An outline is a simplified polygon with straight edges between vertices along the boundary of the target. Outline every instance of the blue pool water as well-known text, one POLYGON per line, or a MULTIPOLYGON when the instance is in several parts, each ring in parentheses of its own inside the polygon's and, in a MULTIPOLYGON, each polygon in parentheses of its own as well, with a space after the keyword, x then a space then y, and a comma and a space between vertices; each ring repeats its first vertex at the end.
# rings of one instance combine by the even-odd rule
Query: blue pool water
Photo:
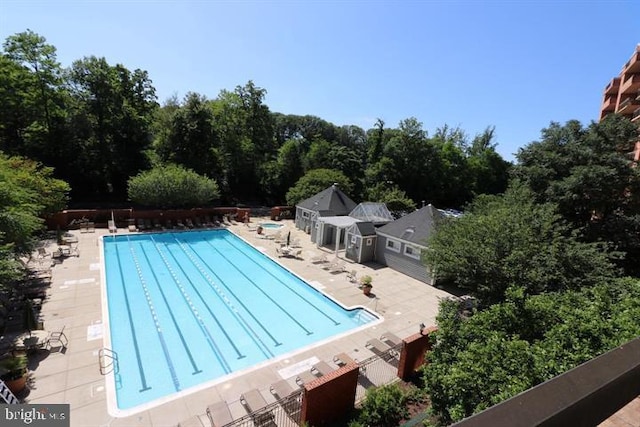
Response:
POLYGON ((278 229, 283 227, 283 225, 282 224, 270 223, 261 223, 260 226, 266 229, 278 229))
POLYGON ((105 237, 103 241, 109 323, 110 344, 118 359, 119 370, 114 378, 118 409, 126 410, 224 376, 366 324, 377 318, 365 309, 347 310, 227 230, 215 230, 105 237))

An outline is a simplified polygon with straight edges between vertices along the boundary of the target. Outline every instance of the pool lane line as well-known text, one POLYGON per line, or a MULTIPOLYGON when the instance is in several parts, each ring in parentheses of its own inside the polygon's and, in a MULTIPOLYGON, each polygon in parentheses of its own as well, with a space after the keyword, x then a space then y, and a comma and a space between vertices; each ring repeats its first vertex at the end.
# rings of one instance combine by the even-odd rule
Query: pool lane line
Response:
POLYGON ((146 261, 150 268, 151 273, 157 285, 157 287, 166 306, 167 310, 176 329, 183 347, 189 359, 193 369, 192 375, 200 374, 202 371, 197 365, 190 350, 184 337, 182 331, 170 305, 165 293, 160 285, 160 282, 155 272, 151 266, 150 260, 144 246, 140 245, 140 249, 146 261))
MULTIPOLYGON (((274 354, 258 335, 235 307, 233 304, 204 269, 184 247, 184 242, 179 240, 174 235, 174 238, 180 245, 184 253, 188 256, 191 261, 198 269, 207 282, 215 289, 221 299, 226 303, 229 310, 236 315, 241 325, 249 335, 254 334, 254 343, 256 338, 264 348, 259 347, 265 356, 273 358, 274 354), (264 353, 266 349, 268 354, 264 353)), ((235 294, 232 290, 225 286, 223 281, 218 277, 216 273, 207 266, 207 268, 238 302, 273 341, 276 346, 282 345, 269 331, 253 314, 242 302, 235 294)), ((199 258, 202 263, 206 265, 206 263, 199 254, 191 249, 195 256, 199 258)), ((203 298, 200 294, 197 289, 194 289, 197 294, 203 298)))
MULTIPOLYGON (((288 285, 277 277, 267 269, 262 266, 240 248, 235 245, 233 241, 227 240, 225 238, 225 242, 232 246, 236 249, 252 262, 252 263, 257 265, 260 269, 264 271, 276 280, 284 285, 288 289, 295 294, 306 303, 315 309, 319 313, 329 320, 334 323, 335 326, 342 324, 337 321, 330 316, 325 313, 302 295, 288 285)), ((251 247, 251 251, 255 251, 255 248, 251 247)), ((266 255, 259 253, 263 256, 267 256, 266 255)), ((287 274, 291 274, 288 270, 287 274)))
POLYGON ((140 283, 143 289, 149 310, 156 328, 156 332, 159 340, 168 366, 175 390, 179 392, 181 388, 179 380, 177 376, 175 368, 171 360, 158 317, 155 310, 151 297, 140 267, 139 262, 132 244, 128 235, 127 240, 132 258, 137 272, 140 283))
MULTIPOLYGON (((192 313, 197 320, 209 343, 216 357, 222 366, 226 373, 230 373, 232 370, 215 341, 210 331, 194 306, 168 261, 160 249, 160 244, 155 241, 152 236, 150 236, 155 245, 157 252, 161 257, 167 269, 172 276, 176 285, 177 285, 181 292, 184 299, 190 307, 192 313)), ((222 326, 216 316, 212 314, 214 319, 231 344, 238 355, 238 358, 245 357, 239 351, 235 345, 230 339, 222 326)), ((177 267, 180 267, 179 262, 177 267)))
POLYGON ((213 249, 216 252, 227 261, 228 264, 236 270, 244 277, 257 289, 271 301, 275 305, 288 317, 302 329, 308 335, 313 334, 313 331, 310 331, 289 313, 279 304, 267 293, 259 286, 254 282, 240 269, 233 263, 217 248, 209 241, 207 242, 213 249))
POLYGON ((121 281, 127 313, 129 318, 129 323, 133 340, 134 347, 142 388, 139 392, 149 391, 152 388, 147 384, 143 366, 142 364, 141 357, 136 335, 131 308, 125 284, 124 275, 117 243, 115 243, 115 249, 121 281))

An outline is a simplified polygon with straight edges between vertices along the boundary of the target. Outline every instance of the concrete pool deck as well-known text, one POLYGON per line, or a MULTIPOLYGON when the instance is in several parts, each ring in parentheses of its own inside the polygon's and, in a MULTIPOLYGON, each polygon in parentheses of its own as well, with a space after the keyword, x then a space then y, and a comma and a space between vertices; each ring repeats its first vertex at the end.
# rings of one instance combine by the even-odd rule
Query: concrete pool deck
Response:
MULTIPOLYGON (((100 235, 109 235, 108 229, 96 229, 94 233, 70 232, 78 237, 79 256, 67 257, 53 267, 53 280, 42 308, 41 315, 46 329, 54 331, 64 328, 69 344, 65 352, 41 352, 32 372, 31 390, 25 401, 29 403, 68 403, 71 409, 71 426, 173 426, 193 416, 199 416, 207 422, 205 412, 208 405, 219 400, 227 400, 234 418, 239 418, 247 414, 239 401, 241 393, 256 388, 270 402, 275 400, 268 390, 270 385, 295 372, 298 366, 305 366, 311 357, 330 362, 336 354, 343 353, 361 361, 374 354, 364 347, 368 339, 377 338, 386 330, 402 338, 418 332, 419 324, 434 325, 440 299, 451 296, 446 292, 418 281, 389 268, 373 264, 367 266, 346 262, 348 271, 355 270, 358 277, 367 274, 373 277, 373 297, 366 297, 355 283, 348 280, 346 273, 331 273, 312 261, 312 257, 324 253, 329 260, 334 256, 332 252, 316 247, 303 231, 295 229, 291 220, 282 222, 285 226, 281 231, 284 235, 291 230, 291 240, 300 239, 302 259, 277 256, 275 243, 258 235, 242 224, 227 227, 232 231, 347 307, 358 305, 366 306, 384 317, 384 322, 279 360, 262 363, 260 367, 231 377, 214 385, 199 387, 197 391, 127 417, 117 418, 108 414, 105 378, 100 374, 98 353, 103 346, 102 334, 101 267, 99 256, 100 235)), ((117 234, 128 234, 127 229, 119 229, 117 234)), ((255 218, 251 221, 256 224, 265 219, 255 218)), ((266 230, 266 234, 273 234, 278 230, 266 230)), ((56 249, 54 243, 48 250, 56 249)))

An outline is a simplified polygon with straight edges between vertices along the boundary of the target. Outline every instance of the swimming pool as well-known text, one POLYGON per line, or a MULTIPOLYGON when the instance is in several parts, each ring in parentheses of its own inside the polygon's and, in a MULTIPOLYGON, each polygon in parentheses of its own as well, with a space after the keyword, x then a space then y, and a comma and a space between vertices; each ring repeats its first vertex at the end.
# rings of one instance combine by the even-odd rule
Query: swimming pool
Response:
POLYGON ((110 402, 110 411, 117 413, 136 411, 156 401, 164 401, 169 396, 249 368, 257 364, 297 350, 365 325, 378 318, 362 308, 346 309, 229 231, 228 230, 171 232, 120 236, 105 236, 103 240, 108 326, 104 344, 117 355, 118 371, 112 378, 116 402, 110 402))
POLYGON ((283 227, 283 225, 282 224, 272 223, 260 223, 259 225, 264 228, 267 229, 278 229, 283 227))

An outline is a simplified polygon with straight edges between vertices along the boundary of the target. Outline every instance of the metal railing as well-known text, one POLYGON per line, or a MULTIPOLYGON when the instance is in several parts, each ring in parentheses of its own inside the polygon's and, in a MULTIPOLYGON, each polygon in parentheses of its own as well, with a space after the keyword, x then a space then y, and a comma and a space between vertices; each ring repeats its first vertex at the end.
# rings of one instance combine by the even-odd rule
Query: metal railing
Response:
POLYGON ((355 402, 357 403, 364 399, 367 389, 392 383, 400 379, 397 377, 399 360, 402 344, 391 348, 384 352, 373 356, 358 363, 359 367, 359 371, 355 402))
POLYGON ((225 427, 238 427, 269 426, 288 427, 299 426, 301 422, 302 400, 303 390, 299 390, 289 395, 258 410, 246 415, 224 426, 225 427))
POLYGON ((105 347, 100 349, 98 354, 100 371, 101 375, 106 375, 112 372, 118 375, 119 371, 119 365, 118 360, 117 353, 108 348, 105 347))

